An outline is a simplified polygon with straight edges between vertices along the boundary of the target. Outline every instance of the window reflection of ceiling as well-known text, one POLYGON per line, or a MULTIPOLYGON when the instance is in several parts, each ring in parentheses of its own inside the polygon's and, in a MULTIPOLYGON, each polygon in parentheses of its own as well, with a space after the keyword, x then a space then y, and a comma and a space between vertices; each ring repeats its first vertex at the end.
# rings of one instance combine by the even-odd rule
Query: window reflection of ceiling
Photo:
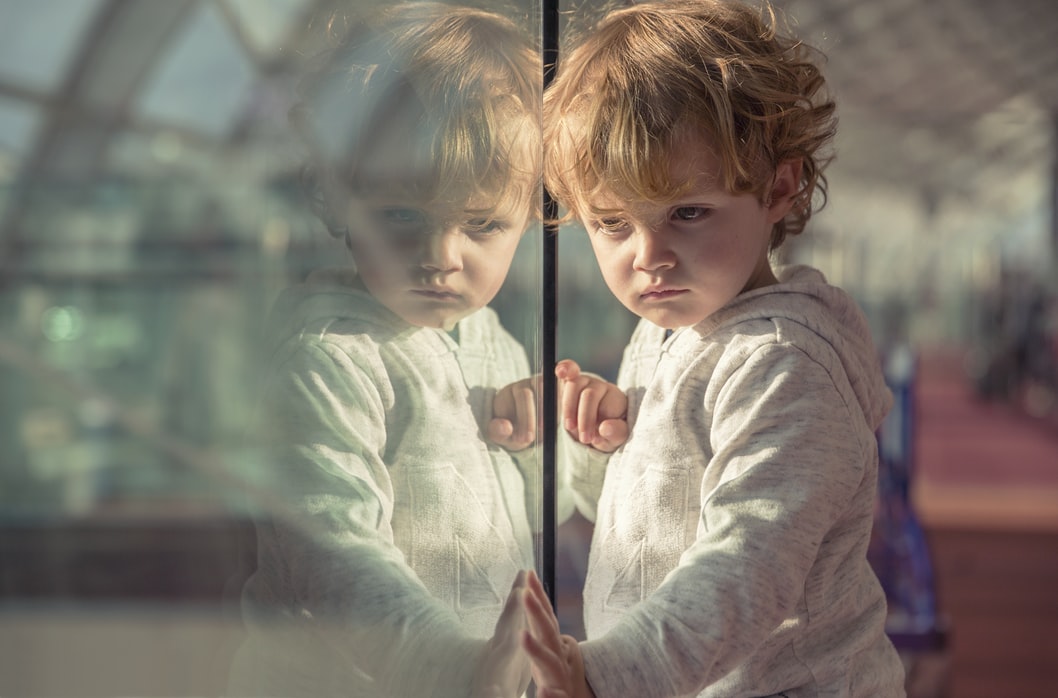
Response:
POLYGON ((85 36, 91 21, 97 16, 104 0, 3 0, 0 4, 0 79, 43 94, 51 93, 59 88, 70 67, 70 62, 85 36))
POLYGON ((220 139, 229 133, 255 77, 254 67, 218 7, 209 3, 197 7, 170 47, 137 100, 137 114, 162 122, 178 124, 220 139))
POLYGON ((257 54, 264 57, 273 57, 283 45, 283 41, 294 31, 298 21, 302 18, 310 0, 270 0, 266 2, 259 0, 227 0, 226 5, 235 16, 235 26, 241 28, 245 35, 246 41, 257 54))
POLYGON ((25 150, 33 139, 35 128, 40 119, 40 111, 36 104, 20 100, 0 96, 0 182, 8 181, 15 160, 25 154, 25 150))
POLYGON ((226 190, 254 189, 254 180, 267 181, 272 169, 292 166, 263 151, 287 145, 277 138, 247 143, 247 132, 278 134, 288 106, 282 97, 290 57, 300 55, 311 14, 325 5, 319 0, 0 0, 0 249, 5 271, 39 268, 59 255, 33 249, 68 238, 87 244, 115 242, 104 230, 112 221, 115 191, 124 213, 122 228, 138 220, 139 232, 118 236, 130 244, 161 229, 179 236, 182 222, 194 218, 202 207, 229 197, 226 190), (170 182, 172 208, 165 226, 154 221, 157 182, 170 182))

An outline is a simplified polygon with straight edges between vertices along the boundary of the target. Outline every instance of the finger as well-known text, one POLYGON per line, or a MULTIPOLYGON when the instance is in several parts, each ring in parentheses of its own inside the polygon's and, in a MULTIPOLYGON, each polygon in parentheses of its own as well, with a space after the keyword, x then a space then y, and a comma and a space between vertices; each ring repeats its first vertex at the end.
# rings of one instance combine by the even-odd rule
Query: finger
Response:
POLYGON ((576 380, 580 375, 581 371, 579 365, 573 360, 566 359, 556 363, 555 375, 560 379, 568 381, 576 380))
POLYGON ((576 381, 564 381, 559 387, 560 401, 560 405, 559 409, 562 417, 562 426, 575 438, 579 438, 577 421, 580 389, 576 381))
POLYGON ((534 390, 528 385, 515 391, 515 410, 519 427, 516 439, 526 447, 536 439, 536 424, 537 420, 534 390))
POLYGON ((512 416, 514 408, 511 396, 512 386, 507 386, 497 391, 493 399, 493 412, 494 416, 503 417, 508 417, 512 416))
POLYGON ((530 385, 535 394, 538 395, 542 394, 543 390, 543 375, 539 373, 532 376, 529 380, 530 385))
POLYGON ((559 362, 556 366, 556 377, 560 378, 559 393, 560 404, 559 409, 562 416, 564 428, 576 437, 577 433, 577 426, 576 421, 579 392, 584 386, 580 384, 581 372, 580 367, 576 362, 567 359, 559 362))
POLYGON ((558 621, 546 597, 532 591, 525 596, 526 619, 528 627, 532 634, 557 652, 561 653, 561 634, 558 621))
POLYGON ((557 651, 535 637, 529 632, 524 632, 523 637, 523 649, 529 657, 533 667, 533 677, 536 682, 538 689, 552 687, 565 687, 568 683, 568 668, 564 659, 557 651))
POLYGON ((495 626, 494 635, 508 634, 515 637, 526 627, 524 598, 526 594, 525 579, 525 571, 519 571, 515 578, 501 614, 495 626))
POLYGON ((578 435, 582 443, 591 444, 597 436, 596 428, 597 428, 599 405, 606 388, 601 388, 596 384, 590 384, 587 388, 581 391, 579 398, 578 411, 578 435))
POLYGON ((533 596, 542 608, 546 609, 546 614, 553 627, 554 631, 556 635, 560 634, 560 626, 557 617, 554 613, 551 606, 550 600, 539 577, 534 570, 527 570, 525 577, 525 586, 528 594, 533 596))
POLYGON ((537 698, 569 698, 570 694, 563 690, 555 688, 545 688, 537 690, 537 698))
POLYGON ((482 698, 503 698, 502 690, 497 684, 491 684, 490 685, 482 689, 479 695, 482 698))
POLYGON ((600 402, 599 411, 600 420, 610 419, 623 418, 627 415, 628 405, 628 400, 626 394, 613 384, 607 384, 605 392, 600 402))
POLYGON ((487 434, 490 441, 501 445, 505 445, 514 432, 514 426, 509 419, 496 417, 490 420, 487 429, 487 434))

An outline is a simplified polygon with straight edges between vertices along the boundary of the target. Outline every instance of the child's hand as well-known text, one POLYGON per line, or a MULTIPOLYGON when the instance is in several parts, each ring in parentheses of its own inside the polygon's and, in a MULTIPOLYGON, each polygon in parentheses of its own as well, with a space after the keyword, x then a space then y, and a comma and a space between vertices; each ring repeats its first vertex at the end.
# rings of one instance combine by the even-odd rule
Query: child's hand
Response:
MULTIPOLYGON (((578 364, 570 360, 563 360, 557 364, 555 371, 558 382, 559 411, 564 428, 579 442, 605 452, 612 452, 625 442, 628 436, 627 413, 627 397, 617 386, 591 374, 582 373, 578 364)), ((493 417, 488 426, 488 437, 490 441, 513 451, 525 449, 539 437, 537 420, 536 397, 542 387, 540 375, 507 385, 496 393, 493 405, 493 417)))
POLYGON ((558 363, 555 370, 559 383, 560 411, 565 429, 578 441, 605 452, 612 452, 625 442, 628 436, 627 412, 628 398, 617 386, 593 375, 582 373, 578 364, 570 360, 563 360, 558 363))
POLYGON ((536 684, 536 698, 596 698, 585 677, 583 662, 578 643, 572 636, 560 634, 558 621, 541 584, 535 573, 530 570, 524 596, 528 630, 524 635, 523 643, 532 663, 532 676, 536 684))
POLYGON ((471 698, 517 698, 522 696, 528 686, 531 676, 528 658, 521 647, 526 629, 524 598, 526 589, 527 573, 521 570, 517 575, 501 615, 496 624, 493 635, 488 642, 478 664, 471 690, 471 698))
POLYGON ((521 380, 506 386, 496 393, 493 403, 493 416, 487 427, 487 436, 490 441, 511 451, 521 450, 531 445, 538 437, 536 396, 541 386, 540 375, 535 377, 521 380))

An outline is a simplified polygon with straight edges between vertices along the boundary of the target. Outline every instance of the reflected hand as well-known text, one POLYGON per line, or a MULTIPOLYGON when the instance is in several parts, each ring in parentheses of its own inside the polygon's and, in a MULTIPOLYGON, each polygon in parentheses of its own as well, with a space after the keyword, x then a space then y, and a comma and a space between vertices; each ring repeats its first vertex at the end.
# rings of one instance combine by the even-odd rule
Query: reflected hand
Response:
POLYGON ((534 572, 529 572, 524 598, 528 630, 523 637, 523 644, 531 662, 533 679, 536 685, 536 698, 596 698, 587 681, 579 646, 575 638, 560 633, 559 624, 541 583, 534 572))
POLYGON ((539 436, 537 418, 536 396, 541 387, 541 379, 539 375, 531 378, 521 380, 504 387, 497 392, 493 402, 493 416, 488 425, 487 434, 489 441, 512 451, 521 450, 533 444, 539 436))
POLYGON ((531 677, 528 658, 522 649, 522 639, 526 631, 525 609, 523 600, 526 588, 527 573, 521 570, 516 577, 492 636, 486 645, 475 674, 471 691, 472 698, 519 698, 525 692, 531 677))
POLYGON ((555 371, 559 384, 560 408, 564 427, 575 440, 604 452, 612 452, 625 442, 628 436, 627 412, 628 402, 627 397, 617 386, 594 375, 581 372, 579 365, 570 359, 558 362, 555 371))

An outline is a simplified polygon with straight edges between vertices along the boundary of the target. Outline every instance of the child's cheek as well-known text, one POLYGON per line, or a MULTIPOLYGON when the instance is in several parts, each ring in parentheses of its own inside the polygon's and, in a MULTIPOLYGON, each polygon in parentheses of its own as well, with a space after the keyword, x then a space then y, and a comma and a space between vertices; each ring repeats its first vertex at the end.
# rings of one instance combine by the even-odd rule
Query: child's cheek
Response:
POLYGON ((393 272, 389 271, 394 265, 394 254, 385 250, 379 243, 362 243, 353 246, 352 251, 354 260, 362 278, 366 279, 370 277, 378 281, 383 280, 393 272))

